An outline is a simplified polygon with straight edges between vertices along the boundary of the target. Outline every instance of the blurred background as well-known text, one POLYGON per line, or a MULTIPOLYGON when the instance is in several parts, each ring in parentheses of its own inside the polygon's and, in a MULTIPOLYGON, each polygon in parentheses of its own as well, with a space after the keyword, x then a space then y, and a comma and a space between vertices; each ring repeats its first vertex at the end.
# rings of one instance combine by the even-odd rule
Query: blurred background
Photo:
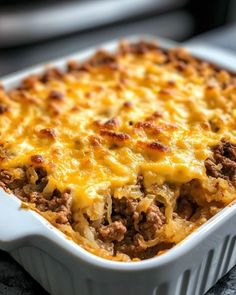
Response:
POLYGON ((26 0, 0 0, 0 77, 28 66, 75 52, 88 46, 95 45, 110 39, 123 37, 134 34, 145 34, 164 37, 181 42, 202 42, 236 51, 236 24, 236 0, 230 0, 127 0, 36 0, 32 1, 26 0))

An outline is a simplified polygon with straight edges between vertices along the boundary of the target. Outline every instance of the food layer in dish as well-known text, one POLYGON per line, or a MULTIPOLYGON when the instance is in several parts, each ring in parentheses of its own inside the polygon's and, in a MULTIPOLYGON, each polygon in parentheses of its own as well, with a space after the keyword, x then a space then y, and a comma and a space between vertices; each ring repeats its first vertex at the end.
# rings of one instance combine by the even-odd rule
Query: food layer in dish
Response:
POLYGON ((0 88, 0 184, 7 192, 11 192, 22 200, 24 206, 37 211, 81 246, 95 254, 108 259, 123 261, 135 261, 150 258, 163 253, 181 241, 194 230, 235 199, 236 173, 236 80, 234 75, 193 57, 182 49, 163 50, 154 43, 141 42, 132 44, 123 42, 115 54, 99 51, 90 59, 81 64, 75 61, 70 61, 65 72, 55 68, 50 68, 40 75, 28 76, 17 89, 6 91, 0 88))

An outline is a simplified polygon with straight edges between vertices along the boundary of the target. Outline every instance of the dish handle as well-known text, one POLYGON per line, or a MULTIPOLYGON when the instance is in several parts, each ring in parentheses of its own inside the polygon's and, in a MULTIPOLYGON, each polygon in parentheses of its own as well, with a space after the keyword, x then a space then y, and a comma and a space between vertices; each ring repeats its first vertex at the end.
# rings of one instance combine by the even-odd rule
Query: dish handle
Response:
POLYGON ((0 193, 0 249, 7 251, 10 251, 21 246, 25 244, 25 240, 31 236, 39 233, 39 230, 42 225, 39 219, 33 216, 34 212, 22 208, 21 203, 16 197, 8 194, 1 190, 0 193))

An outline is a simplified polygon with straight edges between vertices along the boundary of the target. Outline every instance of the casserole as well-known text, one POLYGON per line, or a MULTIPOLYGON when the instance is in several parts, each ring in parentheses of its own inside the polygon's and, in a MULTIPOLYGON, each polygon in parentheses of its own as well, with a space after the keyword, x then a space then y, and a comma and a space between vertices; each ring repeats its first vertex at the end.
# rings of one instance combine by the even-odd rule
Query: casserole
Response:
MULTIPOLYGON (((177 246, 168 253, 160 257, 151 259, 149 261, 137 262, 132 266, 126 262, 123 266, 113 262, 105 262, 100 258, 94 258, 94 266, 89 265, 86 261, 91 254, 82 252, 80 265, 74 264, 72 257, 77 253, 67 253, 68 247, 72 246, 72 242, 64 241, 65 253, 60 252, 61 248, 55 248, 61 234, 52 229, 55 234, 50 235, 46 234, 49 224, 42 235, 41 226, 45 222, 38 217, 32 220, 32 216, 36 213, 28 212, 19 212, 19 219, 23 218, 22 220, 24 224, 30 224, 30 229, 31 235, 23 228, 20 236, 15 238, 15 247, 18 248, 25 243, 29 243, 29 235, 31 242, 36 241, 38 248, 45 252, 45 246, 42 250, 40 245, 50 244, 53 236, 54 245, 50 246, 57 258, 62 257, 67 263, 68 276, 66 275, 68 281, 72 270, 83 268, 83 273, 88 275, 86 279, 80 274, 80 279, 72 279, 74 283, 81 283, 76 287, 74 292, 79 289, 82 294, 97 294, 101 288, 103 294, 115 294, 121 292, 126 292, 137 289, 137 294, 175 294, 182 294, 186 293, 193 294, 193 289, 200 294, 204 291, 224 272, 232 265, 231 253, 235 242, 235 238, 232 233, 227 231, 233 228, 229 225, 225 232, 228 232, 227 237, 222 243, 222 249, 215 249, 214 243, 220 243, 221 239, 215 240, 218 232, 223 231, 220 221, 223 217, 227 220, 233 219, 234 209, 233 205, 222 210, 220 214, 216 215, 205 225, 200 228, 189 237, 181 244, 177 246), (212 272, 206 279, 206 273, 211 265, 215 255, 219 255, 218 259, 227 259, 219 275, 217 271, 212 278, 212 272), (190 259, 195 254, 198 262, 202 256, 201 265, 196 269, 196 260, 194 265, 190 259), (98 268, 98 264, 106 266, 102 275, 98 268), (198 249, 187 248, 192 240, 192 245, 198 246, 198 249), (179 276, 178 271, 184 269, 184 273, 179 276), (227 258, 222 254, 226 248, 227 258), (169 266, 173 270, 173 274, 168 271, 169 266), (133 272, 129 272, 127 277, 126 271, 133 269, 133 272), (210 235, 206 241, 206 233, 210 235), (182 251, 185 251, 185 255, 181 256, 182 251), (92 278, 98 278, 97 282, 92 278), (202 280, 200 284, 196 280, 202 280), (197 283, 197 289, 193 286, 197 283), (207 252, 203 251, 206 246, 207 252), (145 274, 141 274, 145 269, 145 274), (111 275, 105 275, 106 272, 111 275), (157 269, 161 270, 160 274, 157 269), (172 256, 172 260, 168 260, 172 256), (174 258, 172 253, 175 253, 174 258), (156 270, 153 270, 154 265, 156 270), (110 280, 110 283, 105 281, 110 280)), ((52 283, 53 280, 50 262, 50 258, 43 259, 39 261, 42 269, 44 262, 49 270, 46 277, 41 279, 44 287, 46 283, 46 289, 52 288, 51 292, 57 294, 68 293, 69 286, 62 292, 62 285, 56 292, 52 283)), ((11 231, 8 227, 3 233, 2 246, 8 248, 14 244, 9 237, 11 231)), ((29 259, 28 264, 23 262, 26 269, 32 267, 31 271, 32 275, 37 277, 33 268, 38 264, 36 262, 32 265, 29 259)), ((3 196, 3 204, 2 209, 5 211, 4 205, 11 205, 13 210, 14 206, 9 203, 13 200, 3 196)), ((17 254, 14 249, 13 256, 19 260, 19 253, 23 258, 22 250, 17 254)), ((3 223, 10 217, 3 214, 3 223)), ((26 245, 26 250, 28 257, 30 252, 26 245)), ((58 266, 58 273, 64 270, 58 266)), ((43 256, 48 254, 39 254, 43 256)), ((8 210, 10 215, 11 209, 8 210)))

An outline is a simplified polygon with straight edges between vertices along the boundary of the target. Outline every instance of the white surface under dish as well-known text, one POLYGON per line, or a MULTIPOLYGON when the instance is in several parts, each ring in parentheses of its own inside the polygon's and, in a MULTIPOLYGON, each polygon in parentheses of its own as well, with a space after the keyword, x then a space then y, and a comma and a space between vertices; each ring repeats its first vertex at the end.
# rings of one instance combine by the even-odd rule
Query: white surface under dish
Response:
MULTIPOLYGON (((0 190, 0 248, 9 252, 46 290, 52 295, 118 295, 122 294, 149 295, 202 295, 221 277, 236 264, 236 204, 229 205, 189 236, 185 240, 163 255, 139 262, 121 262, 109 261, 91 254, 73 242, 38 214, 30 210, 20 209, 20 201, 15 197, 0 190)), ((3 79, 3 84, 9 89, 17 85, 27 75, 43 71, 45 66, 39 66, 3 79)), ((65 67, 66 61, 71 58, 81 61, 92 55, 97 48, 92 48, 72 56, 50 63, 61 68, 65 67)), ((117 49, 118 40, 98 46, 111 51, 117 49)), ((177 44, 158 38, 159 45, 165 49, 177 44)), ((128 41, 135 41, 142 39, 155 41, 155 38, 142 36, 129 38, 128 41)), ((201 57, 207 60, 207 53, 201 52, 201 57)), ((214 61, 217 65, 217 56, 214 56, 214 61)), ((234 68, 236 73, 236 58, 234 68)), ((221 67, 223 61, 219 60, 221 67)))

